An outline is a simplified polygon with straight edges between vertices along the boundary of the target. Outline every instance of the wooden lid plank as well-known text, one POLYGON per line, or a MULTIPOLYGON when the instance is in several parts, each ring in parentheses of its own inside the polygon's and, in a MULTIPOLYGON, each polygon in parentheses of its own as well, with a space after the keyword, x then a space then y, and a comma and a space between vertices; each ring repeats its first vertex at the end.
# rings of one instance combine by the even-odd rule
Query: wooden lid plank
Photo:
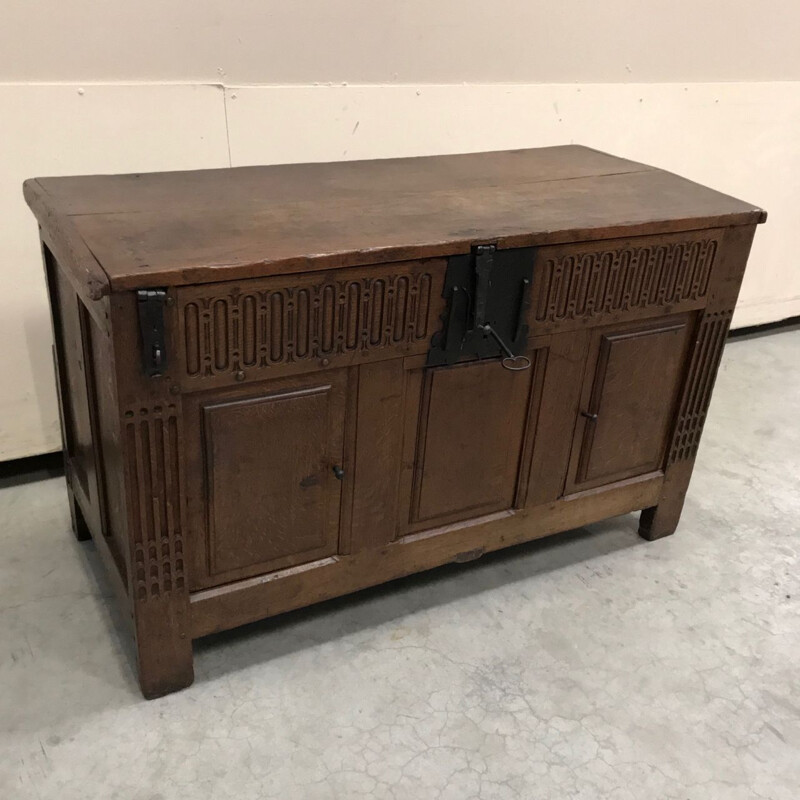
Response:
POLYGON ((62 229, 71 226, 106 273, 111 291, 225 280, 446 255, 467 251, 474 242, 495 242, 500 247, 529 246, 760 222, 766 217, 761 209, 664 171, 579 146, 445 156, 242 168, 132 175, 49 178, 26 182, 26 197, 37 216, 57 220, 62 229))

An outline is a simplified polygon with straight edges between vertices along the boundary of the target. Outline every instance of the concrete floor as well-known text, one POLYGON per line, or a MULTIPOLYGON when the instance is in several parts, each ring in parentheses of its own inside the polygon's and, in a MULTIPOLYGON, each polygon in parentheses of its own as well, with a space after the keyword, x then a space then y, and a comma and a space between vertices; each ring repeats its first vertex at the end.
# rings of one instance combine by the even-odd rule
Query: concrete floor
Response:
POLYGON ((676 536, 649 545, 636 536, 636 517, 626 516, 458 567, 450 567, 200 642, 196 647, 196 684, 187 691, 150 703, 141 700, 132 672, 128 642, 118 632, 92 546, 76 544, 69 532, 63 480, 55 478, 4 487, 0 498, 0 800, 33 798, 171 800, 383 798, 417 800, 519 799, 690 800, 798 800, 800 790, 800 330, 729 343, 682 523, 676 536))

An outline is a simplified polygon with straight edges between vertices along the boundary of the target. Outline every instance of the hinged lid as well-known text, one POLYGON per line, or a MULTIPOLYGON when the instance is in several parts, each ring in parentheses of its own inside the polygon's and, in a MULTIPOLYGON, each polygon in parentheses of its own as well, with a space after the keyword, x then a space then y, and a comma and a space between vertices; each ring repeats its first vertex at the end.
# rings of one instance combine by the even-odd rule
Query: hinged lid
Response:
POLYGON ((489 241, 501 249, 754 223, 764 220, 763 210, 661 170, 578 146, 560 147, 419 158, 238 168, 184 172, 33 179, 25 183, 25 196, 43 227, 78 244, 88 271, 94 258, 108 278, 107 291, 180 285, 468 253, 473 244, 489 241))

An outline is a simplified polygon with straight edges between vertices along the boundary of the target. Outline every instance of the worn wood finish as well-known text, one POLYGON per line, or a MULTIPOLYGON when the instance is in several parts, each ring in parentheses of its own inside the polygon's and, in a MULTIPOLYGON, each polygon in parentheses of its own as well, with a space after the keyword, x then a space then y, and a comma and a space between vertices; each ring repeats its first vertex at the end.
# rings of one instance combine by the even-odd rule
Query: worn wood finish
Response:
POLYGON ((112 290, 186 284, 298 272, 461 253, 474 242, 497 241, 504 248, 608 238, 629 234, 669 232, 759 222, 763 211, 669 173, 577 146, 533 150, 344 163, 256 167, 165 174, 38 179, 25 184, 29 202, 52 210, 61 219, 68 220, 107 272, 112 290))
POLYGON ((571 530, 604 518, 618 515, 654 503, 662 493, 663 476, 615 484, 602 491, 542 506, 531 512, 506 511, 418 533, 385 548, 365 550, 346 559, 334 557, 293 569, 229 584, 192 595, 193 636, 197 637, 224 630, 262 618, 294 609, 448 563, 462 563, 474 560, 489 552, 541 538, 557 531, 571 530))
POLYGON ((415 159, 27 181, 24 193, 39 220, 51 306, 69 501, 76 536, 92 536, 134 633, 140 682, 145 697, 159 696, 192 683, 192 639, 406 575, 623 513, 641 509, 640 534, 653 540, 676 530, 756 223, 765 219, 762 210, 653 168, 583 148, 573 147, 415 159), (444 289, 449 255, 467 254, 473 244, 534 248, 527 323, 530 370, 508 372, 496 358, 428 368, 427 352, 450 312, 444 289), (165 289, 166 370, 150 378, 143 369, 136 288, 165 289))

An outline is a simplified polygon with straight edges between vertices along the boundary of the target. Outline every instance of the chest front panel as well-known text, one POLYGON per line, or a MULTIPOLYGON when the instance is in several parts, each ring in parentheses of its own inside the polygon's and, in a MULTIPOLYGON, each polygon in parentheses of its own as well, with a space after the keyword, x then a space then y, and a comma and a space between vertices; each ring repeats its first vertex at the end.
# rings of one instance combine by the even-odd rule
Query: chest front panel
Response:
MULTIPOLYGON (((167 313, 171 364, 184 396, 192 587, 204 588, 414 540, 421 535, 449 536, 480 520, 547 507, 561 499, 663 474, 702 306, 711 292, 711 273, 724 251, 720 230, 519 251, 529 269, 530 303, 513 294, 507 330, 498 325, 503 339, 516 346, 512 329, 528 331, 520 345, 531 366, 518 372, 503 368, 503 354, 480 358, 447 345, 455 364, 435 366, 429 352, 446 344, 454 305, 445 281, 446 258, 236 283, 181 288, 167 313)), ((461 281, 467 289, 463 325, 477 327, 480 281, 461 281)), ((502 269, 505 255, 492 268, 502 269)))
MULTIPOLYGON (((173 319, 180 331, 174 363, 187 392, 184 407, 190 435, 188 444, 194 587, 210 586, 387 544, 428 531, 451 530, 496 513, 512 513, 642 476, 662 474, 700 306, 707 294, 722 234, 710 232, 524 251, 533 264, 531 304, 513 303, 528 334, 529 370, 505 370, 501 356, 428 367, 426 353, 441 344, 451 308, 444 277, 447 261, 438 259, 300 277, 181 289, 173 319), (686 311, 665 317, 657 313, 666 300, 686 311)), ((470 296, 465 321, 473 325, 477 301, 470 296)))

